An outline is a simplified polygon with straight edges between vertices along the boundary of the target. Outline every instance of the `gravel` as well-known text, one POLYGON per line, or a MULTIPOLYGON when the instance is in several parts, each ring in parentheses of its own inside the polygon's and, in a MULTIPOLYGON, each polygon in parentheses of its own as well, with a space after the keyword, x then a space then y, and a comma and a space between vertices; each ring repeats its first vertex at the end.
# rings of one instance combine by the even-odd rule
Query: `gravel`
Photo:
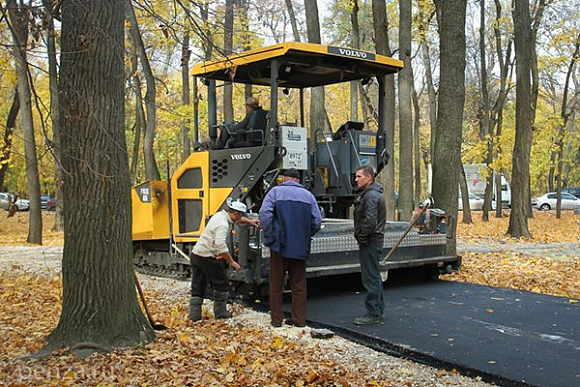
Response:
MULTIPOLYGON (((299 344, 313 349, 321 359, 333 360, 349 367, 351 371, 369 378, 392 380, 396 386, 430 386, 434 387, 447 386, 480 387, 493 385, 484 382, 479 378, 471 378, 460 375, 453 371, 446 371, 375 351, 337 336, 327 339, 315 339, 310 336, 311 327, 300 328, 284 326, 280 328, 271 328, 269 314, 258 312, 240 305, 235 305, 235 319, 249 325, 257 326, 278 335, 294 340, 299 344)), ((62 247, 0 246, 0 275, 6 272, 13 274, 53 275, 61 269, 62 247)), ((189 282, 157 277, 152 277, 139 274, 140 283, 145 289, 158 291, 169 301, 187 304, 189 295, 189 282)), ((211 301, 206 301, 203 307, 211 310, 211 301)))

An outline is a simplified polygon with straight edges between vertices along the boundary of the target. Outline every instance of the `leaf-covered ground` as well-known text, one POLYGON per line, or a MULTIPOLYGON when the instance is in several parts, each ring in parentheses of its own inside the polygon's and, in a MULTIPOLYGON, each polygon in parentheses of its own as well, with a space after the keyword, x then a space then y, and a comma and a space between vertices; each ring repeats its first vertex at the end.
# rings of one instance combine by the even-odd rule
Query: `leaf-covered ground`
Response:
MULTIPOLYGON (((7 216, 8 212, 0 208, 0 245, 22 246, 27 245, 28 225, 28 212, 16 212, 14 216, 8 219, 7 216)), ((64 240, 62 232, 56 232, 52 230, 55 222, 55 217, 54 213, 48 212, 43 212, 42 216, 43 226, 43 246, 62 246, 64 240)))
MULTIPOLYGON (((186 299, 167 299, 162 293, 150 291, 147 295, 156 319, 169 327, 169 331, 159 333, 156 343, 122 352, 94 355, 83 361, 64 352, 58 356, 43 360, 19 361, 15 360, 41 349, 45 336, 56 326, 60 309, 61 285, 58 273, 54 271, 45 275, 15 274, 0 270, 0 385, 21 386, 41 385, 142 386, 307 386, 395 386, 486 385, 481 382, 464 378, 449 372, 435 370, 421 380, 416 365, 397 366, 389 373, 380 373, 368 363, 354 361, 346 356, 349 349, 329 349, 316 340, 302 340, 309 332, 300 330, 296 339, 269 329, 237 319, 230 322, 216 322, 209 320, 195 324, 186 322, 186 299)), ((508 220, 491 218, 490 222, 480 222, 479 213, 474 214, 475 225, 459 225, 459 246, 489 246, 499 250, 486 253, 464 252, 461 272, 445 276, 445 279, 521 289, 567 297, 575 304, 580 297, 580 259, 576 248, 580 237, 580 217, 568 212, 559 220, 551 213, 536 213, 536 218, 529 221, 534 240, 518 241, 505 236, 508 220), (526 249, 518 250, 518 246, 528 247, 533 244, 545 246, 546 256, 528 254, 526 249), (555 257, 553 246, 564 243, 566 252, 555 257)), ((26 245, 27 213, 18 213, 16 217, 0 221, 0 245, 26 245)), ((62 233, 49 232, 54 222, 54 214, 44 214, 44 240, 46 245, 62 245, 62 233)))
MULTIPOLYGON (((358 346, 339 338, 328 341, 315 340, 308 337, 308 328, 285 328, 280 331, 252 323, 251 319, 234 319, 229 322, 206 319, 194 324, 187 322, 187 298, 153 292, 145 292, 156 320, 166 324, 169 330, 159 333, 155 343, 128 350, 94 355, 82 360, 64 351, 50 358, 41 360, 17 360, 41 349, 44 337, 56 326, 60 307, 60 279, 57 273, 40 276, 21 274, 12 276, 3 272, 0 279, 0 385, 19 386, 248 386, 457 386, 483 387, 489 385, 477 379, 466 378, 453 371, 438 370, 402 359, 391 358, 387 363, 369 357, 368 352, 361 354, 359 360, 350 353, 358 346), (328 344, 338 339, 344 344, 328 344)), ((235 315, 242 316, 253 313, 236 304, 235 315)), ((204 310, 204 317, 208 317, 210 307, 204 310)), ((390 356, 378 354, 382 359, 390 356)))
MULTIPOLYGON (((534 211, 534 217, 528 220, 529 229, 532 235, 532 239, 526 239, 516 240, 506 235, 510 219, 506 217, 496 218, 494 213, 490 213, 490 217, 488 222, 481 221, 481 211, 476 212, 472 212, 473 224, 458 223, 458 241, 466 243, 510 243, 516 241, 519 243, 546 243, 546 244, 558 242, 580 242, 580 215, 574 215, 572 211, 562 211, 562 219, 557 219, 554 211, 550 211, 544 212, 534 211)), ((461 219, 461 211, 459 216, 461 219)))
POLYGON ((442 277, 448 280, 462 281, 499 287, 511 288, 571 298, 574 304, 580 296, 580 215, 575 215, 570 211, 564 211, 561 219, 556 218, 555 212, 534 212, 535 217, 529 220, 529 226, 533 239, 517 240, 505 235, 508 225, 509 219, 491 217, 488 223, 481 221, 480 213, 474 213, 474 224, 470 225, 458 224, 458 244, 465 246, 484 246, 498 250, 485 253, 469 251, 462 253, 463 261, 461 271, 442 277))
MULTIPOLYGON (((336 362, 317 358, 316 347, 298 346, 292 341, 252 326, 224 322, 186 323, 185 304, 163 306, 154 301, 161 299, 154 294, 148 294, 152 309, 158 319, 168 326, 169 330, 158 334, 156 343, 123 352, 94 355, 83 361, 65 353, 48 359, 18 362, 8 360, 28 355, 40 349, 44 338, 57 323, 60 301, 60 281, 56 275, 51 278, 35 276, 21 275, 14 277, 0 276, 0 328, 3 344, 0 348, 0 380, 12 386, 49 385, 149 386, 170 385, 178 386, 241 385, 334 385, 349 386, 360 377, 336 362)), ((364 380, 360 385, 391 385, 386 381, 364 380)))

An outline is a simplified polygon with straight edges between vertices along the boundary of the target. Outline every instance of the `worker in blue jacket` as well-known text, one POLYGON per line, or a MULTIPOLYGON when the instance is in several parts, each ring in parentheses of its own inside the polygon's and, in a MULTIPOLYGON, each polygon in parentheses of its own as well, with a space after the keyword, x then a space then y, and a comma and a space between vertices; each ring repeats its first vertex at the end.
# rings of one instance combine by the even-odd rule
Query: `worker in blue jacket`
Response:
POLYGON ((264 200, 259 214, 260 222, 264 235, 264 245, 270 248, 270 273, 269 296, 271 315, 271 324, 275 327, 281 327, 284 317, 282 306, 283 286, 284 274, 288 272, 292 298, 291 320, 286 320, 286 325, 305 326, 306 322, 306 260, 310 253, 311 239, 321 228, 321 213, 315 198, 305 187, 300 184, 300 173, 295 169, 289 169, 283 173, 283 182, 269 191, 264 200))

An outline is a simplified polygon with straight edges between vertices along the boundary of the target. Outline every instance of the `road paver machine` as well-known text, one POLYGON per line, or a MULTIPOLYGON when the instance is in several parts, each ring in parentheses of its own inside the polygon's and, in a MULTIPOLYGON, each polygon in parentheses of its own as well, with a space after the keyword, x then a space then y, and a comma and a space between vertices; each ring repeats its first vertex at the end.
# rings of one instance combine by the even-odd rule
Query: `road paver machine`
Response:
MULTIPOLYGON (((199 238, 209 218, 218 211, 225 208, 228 200, 240 200, 247 204, 250 213, 258 214, 263 197, 277 182, 283 169, 294 168, 300 172, 303 184, 315 195, 324 215, 323 228, 312 240, 311 256, 307 262, 307 275, 313 277, 359 272, 358 247, 353 235, 353 222, 349 216, 358 197, 354 180, 356 169, 362 165, 370 165, 379 173, 388 160, 385 143, 385 112, 384 105, 386 77, 399 71, 404 65, 401 61, 369 52, 349 48, 290 42, 252 50, 220 59, 200 63, 193 67, 193 74, 207 86, 207 93, 209 146, 197 148, 173 174, 168 181, 147 181, 132 188, 133 230, 136 265, 144 270, 166 275, 187 276, 189 272, 188 255, 199 238), (372 79, 378 83, 378 131, 371 131, 360 122, 347 121, 331 134, 320 128, 306 128, 304 116, 304 89, 351 81, 372 79), (258 129, 262 141, 258 145, 239 148, 213 149, 219 130, 227 130, 227 126, 217 124, 217 108, 216 85, 217 81, 268 86, 270 103, 266 127, 258 129), (294 124, 280 124, 279 119, 279 91, 297 88, 300 96, 299 120, 294 124)), ((230 249, 243 270, 230 272, 233 287, 240 292, 257 292, 269 282, 269 249, 262 246, 262 231, 244 226, 235 226, 230 249)), ((398 248, 381 267, 386 275, 389 269, 418 266, 433 268, 433 273, 458 269, 461 257, 445 255, 446 237, 444 233, 420 233, 413 229, 407 235, 398 248)), ((388 222, 383 248, 385 253, 395 245, 408 226, 409 222, 388 222)))

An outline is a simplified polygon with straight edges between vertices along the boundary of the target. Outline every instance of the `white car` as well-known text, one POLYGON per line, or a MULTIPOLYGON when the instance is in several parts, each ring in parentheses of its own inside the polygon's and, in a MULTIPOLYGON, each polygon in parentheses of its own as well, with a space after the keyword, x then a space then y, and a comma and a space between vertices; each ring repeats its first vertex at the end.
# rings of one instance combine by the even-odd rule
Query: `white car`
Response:
POLYGON ((30 201, 26 199, 22 199, 18 198, 16 202, 17 209, 20 211, 28 211, 30 208, 30 201))
MULTIPOLYGON (((0 208, 2 208, 8 211, 13 200, 13 195, 8 193, 0 193, 0 208)), ((20 198, 16 200, 15 204, 18 211, 25 211, 29 210, 30 204, 29 200, 25 199, 20 199, 20 198)))
MULTIPOLYGON (((537 197, 532 199, 532 207, 541 210, 547 210, 556 209, 557 197, 557 192, 551 192, 539 197, 537 197)), ((580 208, 580 199, 568 193, 562 192, 561 195, 561 210, 571 210, 580 208)))
MULTIPOLYGON (((483 206, 484 200, 475 194, 469 193, 469 205, 471 210, 482 210, 483 206)), ((458 210, 463 210, 463 200, 461 194, 458 198, 459 204, 458 210)))

